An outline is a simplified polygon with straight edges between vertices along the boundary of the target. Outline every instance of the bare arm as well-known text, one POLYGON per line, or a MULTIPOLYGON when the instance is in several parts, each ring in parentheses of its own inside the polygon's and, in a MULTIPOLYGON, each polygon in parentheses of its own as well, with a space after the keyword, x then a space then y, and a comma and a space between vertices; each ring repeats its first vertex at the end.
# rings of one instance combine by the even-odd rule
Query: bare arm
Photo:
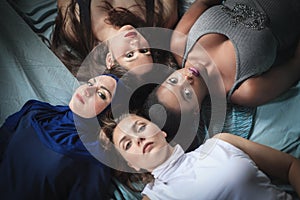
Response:
POLYGON ((221 0, 195 0, 193 4, 190 7, 185 13, 182 17, 177 25, 176 24, 175 30, 184 34, 187 34, 192 26, 199 17, 204 11, 210 7, 221 3, 221 0))
POLYGON ((178 63, 181 64, 182 59, 180 58, 182 57, 184 52, 187 35, 193 25, 202 13, 210 7, 221 3, 221 0, 195 0, 195 1, 185 13, 179 21, 174 30, 171 41, 171 51, 181 56, 174 55, 178 63))
POLYGON ((300 160, 288 154, 274 149, 267 146, 256 143, 238 136, 226 133, 222 133, 215 136, 216 137, 229 143, 235 146, 243 151, 248 154, 260 169, 270 176, 279 178, 284 181, 288 181, 294 188, 300 197, 300 160))
POLYGON ((274 66, 269 70, 263 74, 259 76, 251 78, 242 83, 240 87, 234 92, 231 98, 232 102, 240 105, 251 106, 256 106, 261 105, 275 98, 281 94, 286 91, 291 87, 298 81, 300 80, 300 42, 299 40, 298 45, 293 57, 285 63, 278 66, 274 66))

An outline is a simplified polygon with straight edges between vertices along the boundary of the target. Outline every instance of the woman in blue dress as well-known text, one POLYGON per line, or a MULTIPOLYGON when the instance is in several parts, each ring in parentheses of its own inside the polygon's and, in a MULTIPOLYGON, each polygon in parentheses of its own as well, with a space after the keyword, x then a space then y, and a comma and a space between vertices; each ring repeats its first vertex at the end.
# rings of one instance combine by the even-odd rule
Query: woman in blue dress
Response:
POLYGON ((99 123, 102 115, 109 110, 110 104, 115 94, 117 86, 118 78, 110 74, 98 76, 89 80, 86 84, 80 86, 75 92, 68 106, 55 106, 36 100, 30 100, 24 105, 20 111, 8 117, 0 130, 0 189, 1 199, 106 199, 107 191, 110 181, 110 168, 98 161, 86 148, 87 144, 98 150, 100 157, 102 152, 98 145, 97 140, 100 129, 99 123))

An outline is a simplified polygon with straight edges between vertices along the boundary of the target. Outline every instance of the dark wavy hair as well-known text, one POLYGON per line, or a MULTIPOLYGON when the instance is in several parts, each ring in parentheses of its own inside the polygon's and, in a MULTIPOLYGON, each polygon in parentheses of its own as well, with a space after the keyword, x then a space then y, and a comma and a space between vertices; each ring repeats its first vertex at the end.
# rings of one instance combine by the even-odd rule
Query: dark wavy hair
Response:
MULTIPOLYGON (((50 47, 51 49, 56 55, 65 65, 74 76, 76 76, 77 72, 83 61, 86 57, 97 44, 103 41, 97 41, 94 36, 91 29, 90 14, 90 0, 81 0, 81 1, 75 0, 71 0, 64 14, 59 8, 55 23, 55 27, 52 35, 50 47), (79 4, 79 14, 77 7, 77 1, 79 4), (80 11, 85 10, 85 13, 80 11)), ((106 0, 102 8, 108 12, 108 18, 104 19, 106 23, 116 27, 120 27, 129 24, 136 28, 149 26, 153 24, 157 26, 164 26, 160 21, 163 10, 162 1, 156 1, 160 10, 153 14, 154 18, 148 17, 145 20, 138 15, 127 9, 119 7, 115 8, 106 0)), ((137 1, 137 6, 138 6, 147 13, 148 5, 140 5, 145 1, 137 1)))

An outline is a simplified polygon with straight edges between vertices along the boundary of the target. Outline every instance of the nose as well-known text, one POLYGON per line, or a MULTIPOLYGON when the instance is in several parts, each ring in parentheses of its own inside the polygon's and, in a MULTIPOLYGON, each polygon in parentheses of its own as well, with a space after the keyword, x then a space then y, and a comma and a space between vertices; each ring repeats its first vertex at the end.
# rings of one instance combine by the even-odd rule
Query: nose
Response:
POLYGON ((123 31, 133 30, 135 28, 133 26, 129 25, 125 25, 123 26, 118 30, 123 31))
POLYGON ((133 48, 138 48, 139 46, 139 41, 137 37, 136 37, 130 41, 130 46, 133 48))
POLYGON ((194 80, 193 79, 193 75, 188 69, 186 72, 185 70, 184 78, 185 76, 185 80, 189 82, 189 84, 192 84, 194 80))
POLYGON ((145 141, 145 138, 141 137, 137 137, 136 139, 136 143, 139 145, 140 145, 144 142, 142 141, 145 141))
POLYGON ((85 95, 85 96, 89 97, 90 96, 96 92, 96 88, 98 88, 94 86, 90 86, 86 88, 84 93, 85 95))

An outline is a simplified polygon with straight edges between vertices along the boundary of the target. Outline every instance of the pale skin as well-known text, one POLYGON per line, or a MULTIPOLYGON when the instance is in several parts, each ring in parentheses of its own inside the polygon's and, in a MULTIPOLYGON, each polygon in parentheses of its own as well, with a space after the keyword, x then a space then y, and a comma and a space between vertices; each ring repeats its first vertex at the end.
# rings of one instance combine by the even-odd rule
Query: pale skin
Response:
POLYGON ((125 159, 131 167, 138 171, 141 169, 145 169, 148 171, 152 171, 156 167, 163 163, 172 153, 173 148, 165 142, 166 133, 162 131, 155 125, 151 123, 147 120, 136 115, 129 115, 120 121, 113 134, 113 142, 116 148, 121 154, 125 159))
MULTIPOLYGON (((113 134, 113 141, 116 147, 130 166, 138 170, 142 167, 150 172, 156 167, 157 167, 169 158, 173 151, 173 147, 169 145, 165 139, 166 133, 160 130, 156 125, 141 117, 136 115, 131 115, 121 120, 118 125, 113 134)), ((290 155, 274 149, 228 133, 221 133, 214 136, 214 137, 225 141, 240 149, 250 156, 251 159, 255 162, 259 169, 266 173, 267 175, 278 178, 291 184, 299 196, 300 192, 300 174, 298 173, 300 169, 300 160, 290 155)), ((146 195, 143 199, 149 199, 146 195)))
POLYGON ((149 69, 150 71, 153 61, 148 43, 146 40, 136 29, 129 25, 125 25, 118 30, 115 36, 108 39, 108 44, 110 51, 106 57, 106 65, 108 69, 112 69, 116 60, 120 65, 125 67, 130 70, 138 66, 145 65, 149 65, 149 69))
POLYGON ((91 79, 85 84, 78 87, 74 93, 69 103, 70 109, 76 114, 84 118, 91 118, 96 116, 102 112, 111 102, 116 90, 117 84, 116 80, 110 76, 102 75, 91 79))
MULTIPOLYGON (((231 102, 237 104, 245 106, 259 106, 277 97, 296 83, 300 78, 300 41, 298 47, 291 59, 280 65, 271 67, 269 70, 261 75, 249 78, 245 81, 236 89, 231 97, 231 102)), ((236 68, 235 69, 236 63, 235 50, 233 44, 226 36, 219 34, 206 34, 197 41, 197 44, 202 45, 220 73, 226 94, 231 89, 235 80, 236 68)), ((180 65, 182 62, 182 58, 186 41, 186 36, 194 23, 203 12, 210 7, 217 4, 220 4, 221 1, 217 0, 196 0, 182 18, 176 26, 172 40, 171 47, 172 51, 177 53, 176 58, 180 65)), ((188 68, 193 66, 197 68, 197 60, 192 58, 197 54, 196 44, 195 48, 191 51, 185 66, 183 67, 188 68)), ((202 96, 208 95, 206 88, 204 87, 202 96)), ((208 71, 208 76, 210 76, 209 69, 205 69, 208 71)), ((199 72, 204 69, 198 68, 199 72)))

